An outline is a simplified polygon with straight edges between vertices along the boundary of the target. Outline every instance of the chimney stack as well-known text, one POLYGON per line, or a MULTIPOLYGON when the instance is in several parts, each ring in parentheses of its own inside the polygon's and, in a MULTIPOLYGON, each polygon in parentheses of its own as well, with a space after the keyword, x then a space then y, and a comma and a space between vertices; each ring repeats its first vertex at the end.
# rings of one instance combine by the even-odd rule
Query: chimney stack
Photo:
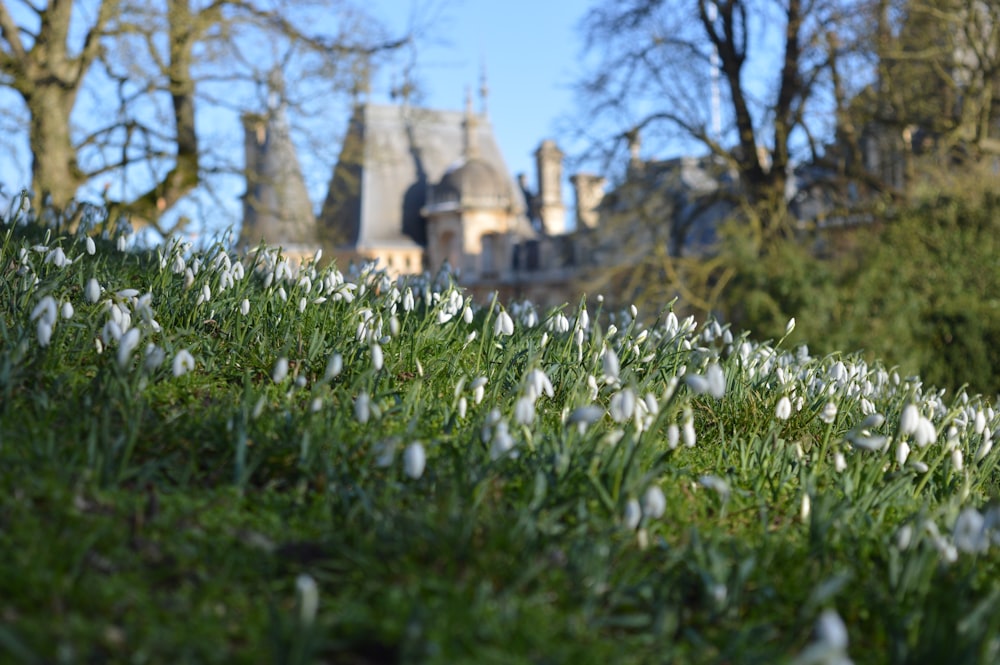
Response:
POLYGON ((572 176, 570 180, 574 188, 576 203, 576 223, 578 229, 587 228, 595 228, 599 220, 599 213, 598 208, 604 197, 604 188, 607 182, 604 177, 587 173, 579 173, 572 176))
POLYGON ((566 232, 566 213, 562 198, 561 188, 562 178, 562 162, 564 155, 553 140, 544 140, 535 153, 537 167, 538 187, 538 213, 545 233, 549 235, 558 235, 566 232))

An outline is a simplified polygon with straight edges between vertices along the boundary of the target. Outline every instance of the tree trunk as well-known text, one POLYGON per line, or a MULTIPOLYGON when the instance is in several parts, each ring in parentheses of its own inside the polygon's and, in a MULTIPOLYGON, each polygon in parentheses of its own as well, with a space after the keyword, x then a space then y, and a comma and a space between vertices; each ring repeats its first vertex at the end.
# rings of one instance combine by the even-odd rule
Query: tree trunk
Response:
POLYGON ((47 197, 51 197, 51 203, 59 209, 70 203, 86 180, 77 160, 77 154, 70 135, 70 115, 75 104, 76 89, 64 86, 55 81, 46 83, 36 82, 34 88, 24 96, 30 115, 29 137, 32 148, 32 188, 38 205, 47 197))

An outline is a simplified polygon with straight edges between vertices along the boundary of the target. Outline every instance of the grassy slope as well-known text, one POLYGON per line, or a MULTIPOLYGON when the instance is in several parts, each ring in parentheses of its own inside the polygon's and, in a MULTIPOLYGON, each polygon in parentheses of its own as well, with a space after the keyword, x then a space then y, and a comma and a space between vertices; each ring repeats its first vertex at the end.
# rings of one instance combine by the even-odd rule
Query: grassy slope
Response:
POLYGON ((825 643, 814 627, 824 610, 834 609, 848 627, 847 654, 858 663, 990 662, 1000 647, 1000 568, 995 545, 974 546, 951 530, 963 508, 985 508, 997 489, 996 450, 976 459, 1000 420, 978 396, 951 399, 852 358, 823 358, 735 341, 715 325, 683 327, 664 312, 645 330, 626 313, 591 312, 584 333, 578 307, 566 310, 568 331, 554 312, 531 327, 531 308, 507 303, 516 325, 512 337, 496 333, 497 307, 480 308, 467 324, 462 297, 445 283, 412 282, 417 304, 406 312, 404 292, 376 272, 345 285, 334 271, 284 273, 274 253, 247 257, 244 277, 218 249, 193 255, 176 246, 159 257, 120 253, 108 242, 90 256, 82 239, 38 237, 35 231, 5 226, 0 243, 0 650, 17 662, 580 662, 805 663, 825 643), (56 320, 50 345, 40 346, 33 308, 47 296, 74 306, 72 318, 56 320), (663 489, 667 511, 630 529, 625 516, 630 500, 643 500, 652 485, 663 489), (142 340, 120 364, 108 303, 129 314, 142 340), (924 448, 900 428, 901 412, 911 402, 934 424, 936 440, 924 448), (720 400, 681 380, 718 361, 727 380, 720 400), (314 621, 303 621, 295 580, 304 573, 317 582, 320 608, 314 621), (882 451, 859 448, 861 422, 872 410, 886 417, 866 433, 888 437, 882 451), (404 472, 404 447, 420 441, 428 462, 417 479, 404 472), (669 427, 692 421, 697 444, 670 448, 669 427), (654 407, 621 421, 625 387, 654 407), (183 348, 195 357, 195 370, 174 377, 172 361, 183 348), (601 418, 590 425, 573 423, 576 408, 597 405, 601 418), (801 404, 786 421, 774 416, 783 395, 801 404), (143 366, 147 343, 165 352, 155 370, 143 366), (542 370, 554 388, 532 390, 531 370, 542 370), (517 401, 528 396, 535 415, 517 423, 517 401), (90 277, 105 289, 96 304, 84 297, 90 277), (618 382, 602 358, 612 348, 621 364, 618 382), (371 395, 369 421, 359 423, 358 399, 371 395), (58 245, 74 262, 61 268, 49 252, 58 245), (330 378, 327 361, 340 353, 344 370, 330 378), (288 376, 275 381, 274 368, 282 357, 290 363, 288 376), (819 417, 828 401, 838 406, 833 423, 819 417), (505 426, 515 448, 499 455, 505 426), (374 342, 383 350, 384 367, 373 367, 374 342), (486 376, 481 404, 471 385, 486 376), (147 318, 137 296, 151 293, 147 318), (913 449, 906 460, 898 455, 902 441, 913 449))

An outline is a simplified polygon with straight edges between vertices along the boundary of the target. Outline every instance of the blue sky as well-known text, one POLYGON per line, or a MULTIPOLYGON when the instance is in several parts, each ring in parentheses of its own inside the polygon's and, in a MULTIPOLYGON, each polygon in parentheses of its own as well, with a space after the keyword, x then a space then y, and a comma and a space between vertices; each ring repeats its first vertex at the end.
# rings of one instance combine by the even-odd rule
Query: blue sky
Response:
MULTIPOLYGON (((476 95, 477 109, 480 72, 485 65, 489 90, 488 111, 497 139, 512 173, 526 172, 534 183, 533 152, 544 138, 559 138, 557 128, 560 120, 571 114, 574 107, 571 85, 580 73, 576 67, 581 42, 577 27, 591 0, 370 0, 358 4, 397 34, 405 32, 414 13, 424 30, 415 52, 415 76, 423 96, 415 101, 426 107, 441 109, 463 109, 466 89, 471 87, 476 95)), ((0 182, 15 190, 28 184, 30 156, 24 134, 16 137, 8 135, 0 149, 0 182)), ((402 63, 384 67, 372 84, 372 101, 390 104, 389 91, 395 78, 398 84, 402 70, 402 63)), ((332 164, 321 167, 310 165, 325 172, 306 174, 312 189, 323 188, 323 192, 313 191, 314 203, 322 200, 332 164)), ((0 102, 20 107, 20 101, 9 91, 1 92, 0 102)), ((233 191, 233 214, 238 214, 238 192, 233 191)))
MULTIPOLYGON (((574 104, 571 86, 580 73, 576 65, 581 47, 578 25, 591 0, 437 0, 377 0, 367 5, 375 16, 398 30, 404 29, 415 4, 434 20, 426 39, 417 50, 417 79, 423 89, 422 105, 440 109, 463 109, 466 88, 471 87, 478 97, 480 70, 485 65, 489 90, 488 111, 499 144, 512 173, 527 172, 533 183, 535 171, 533 153, 543 138, 558 138, 559 121, 572 113, 574 104)), ((392 68, 373 84, 373 101, 389 102, 387 91, 392 84, 392 68)))

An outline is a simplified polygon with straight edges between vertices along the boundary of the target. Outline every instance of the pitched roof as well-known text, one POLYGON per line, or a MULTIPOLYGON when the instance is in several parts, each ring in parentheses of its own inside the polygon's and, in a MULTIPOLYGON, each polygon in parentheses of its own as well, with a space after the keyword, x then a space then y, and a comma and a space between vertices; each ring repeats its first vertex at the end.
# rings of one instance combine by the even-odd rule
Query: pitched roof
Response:
POLYGON ((279 106, 262 115, 248 114, 243 116, 245 134, 247 191, 244 196, 244 213, 240 237, 242 245, 253 246, 263 240, 268 244, 287 248, 296 247, 315 247, 316 241, 314 214, 302 173, 290 136, 288 121, 283 109, 279 106))
MULTIPOLYGON (((465 156, 464 112, 366 104, 356 107, 320 218, 321 231, 325 237, 340 246, 368 249, 424 245, 426 239, 421 207, 426 203, 430 186, 439 183, 449 168, 461 164, 465 156)), ((526 208, 523 195, 511 176, 486 118, 477 115, 474 127, 478 158, 486 162, 503 180, 515 209, 522 214, 526 208)))

